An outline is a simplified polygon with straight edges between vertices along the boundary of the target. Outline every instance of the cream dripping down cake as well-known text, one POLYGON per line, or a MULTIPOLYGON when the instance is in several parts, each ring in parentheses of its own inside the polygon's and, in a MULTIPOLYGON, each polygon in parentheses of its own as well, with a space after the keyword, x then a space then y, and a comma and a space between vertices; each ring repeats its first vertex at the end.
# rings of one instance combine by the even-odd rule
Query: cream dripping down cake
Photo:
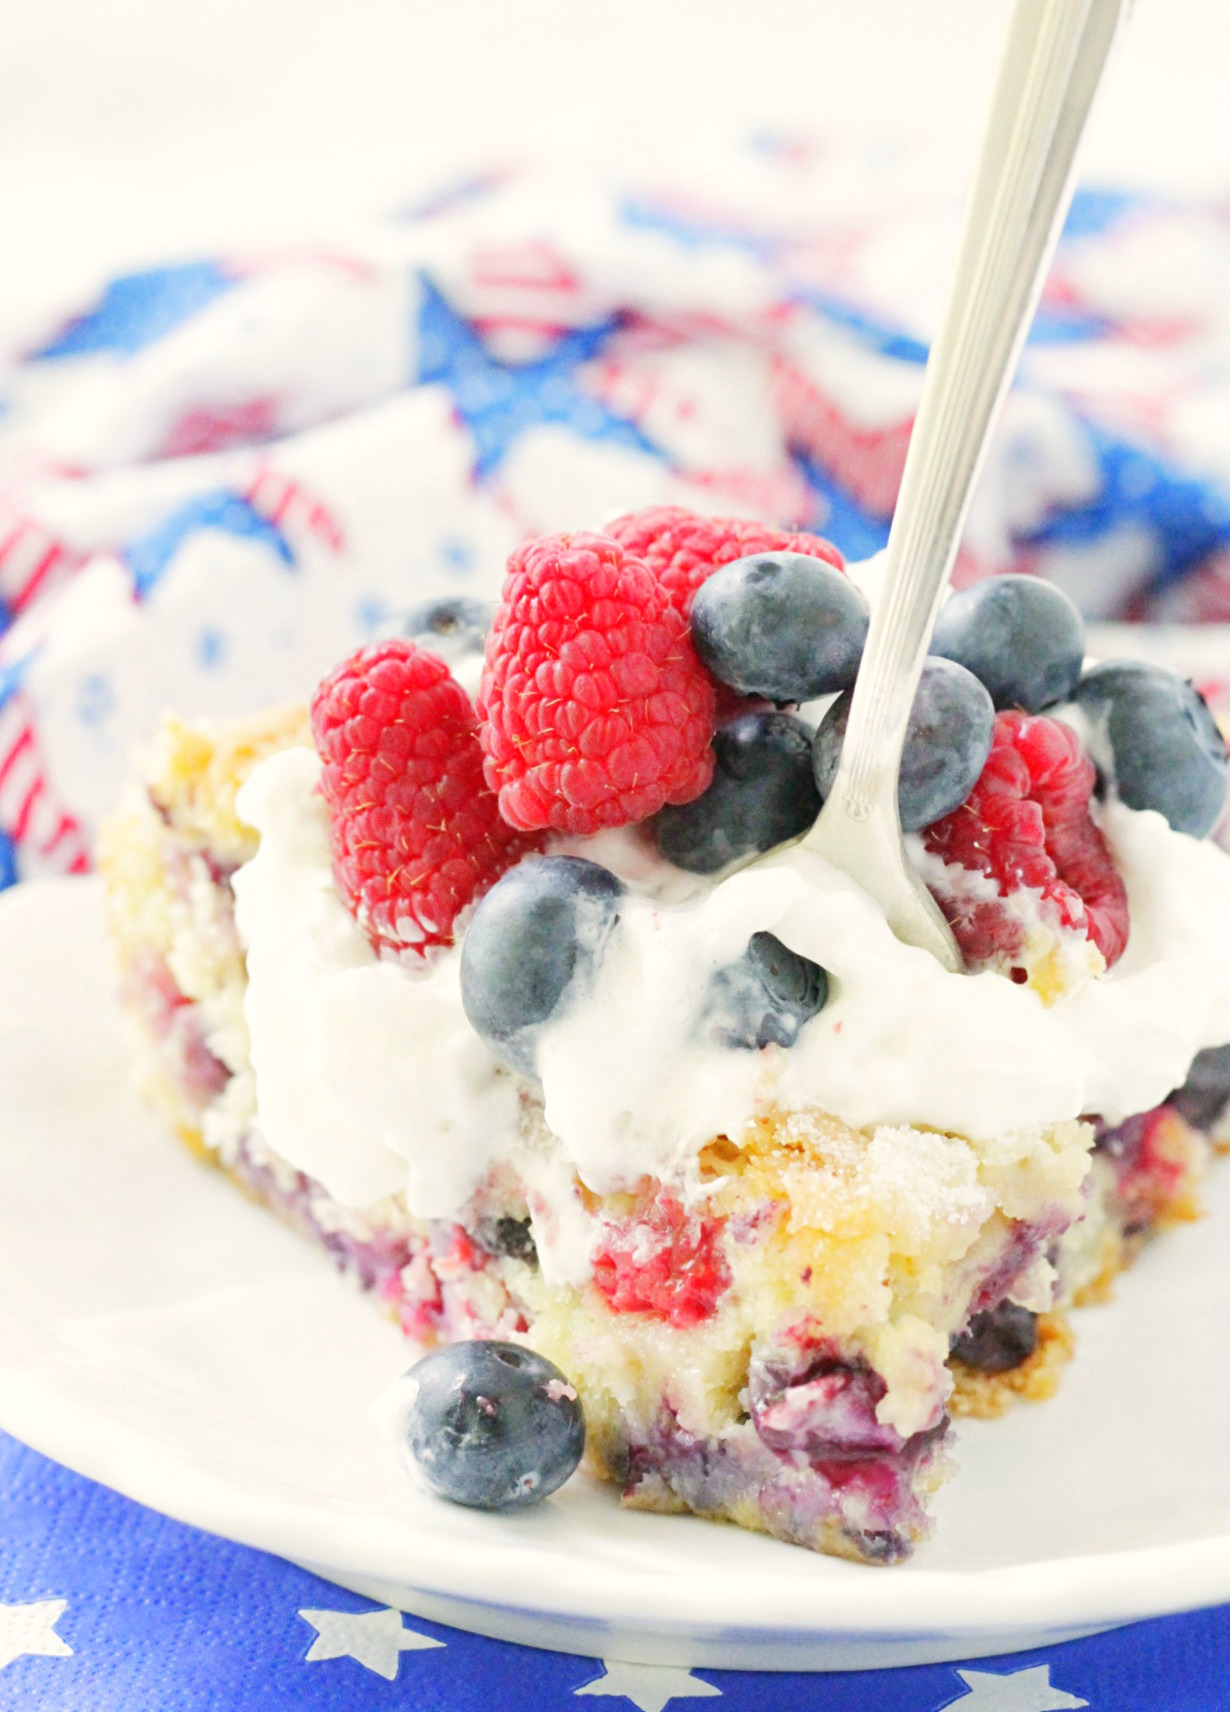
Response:
POLYGON ((1050 1394, 1073 1344, 1067 1309, 1101 1294, 1149 1231, 1196 1213, 1200 1178, 1230 1103, 1230 858, 1206 837, 1223 813, 1227 757, 1214 721, 1190 684, 1153 666, 1085 662, 1081 622, 1067 597, 1035 577, 997 577, 954 596, 941 613, 907 739, 899 803, 909 851, 952 925, 967 965, 958 975, 893 936, 873 900, 805 842, 833 773, 878 576, 819 539, 661 507, 517 548, 494 615, 465 602, 436 603, 337 666, 304 707, 227 722, 165 722, 101 852, 143 1085, 188 1145, 326 1250, 421 1345, 449 1345, 459 1387, 493 1339, 529 1347, 556 1364, 585 1409, 588 1466, 640 1509, 695 1512, 868 1564, 900 1563, 928 1533, 928 1498, 952 1471, 952 1418, 1050 1394))

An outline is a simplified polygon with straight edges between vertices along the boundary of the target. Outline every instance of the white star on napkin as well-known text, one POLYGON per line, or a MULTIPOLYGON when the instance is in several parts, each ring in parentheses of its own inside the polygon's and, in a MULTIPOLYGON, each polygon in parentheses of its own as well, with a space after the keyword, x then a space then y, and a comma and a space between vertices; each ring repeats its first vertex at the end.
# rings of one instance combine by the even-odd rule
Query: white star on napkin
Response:
POLYGON ((55 1631, 55 1625, 67 1607, 67 1600, 60 1599, 13 1605, 0 1604, 0 1670, 22 1656, 46 1656, 59 1657, 72 1656, 72 1650, 55 1631))
POLYGON ((1065 1712, 1069 1709, 1087 1707, 1089 1702, 1050 1686, 1049 1666, 1038 1666, 1005 1674, 961 1669, 957 1673, 967 1685, 967 1693, 946 1704, 957 1712, 1065 1712))
POLYGON ((575 1696, 615 1696, 627 1699, 643 1712, 661 1712, 674 1699, 720 1696, 722 1691, 710 1684, 694 1677, 685 1669, 603 1659, 605 1674, 573 1692, 575 1696))
POLYGON ((397 1677, 401 1652, 443 1647, 445 1643, 403 1627, 401 1611, 386 1608, 361 1613, 305 1608, 297 1613, 317 1631, 317 1638, 306 1655, 305 1663, 348 1657, 391 1682, 397 1677))

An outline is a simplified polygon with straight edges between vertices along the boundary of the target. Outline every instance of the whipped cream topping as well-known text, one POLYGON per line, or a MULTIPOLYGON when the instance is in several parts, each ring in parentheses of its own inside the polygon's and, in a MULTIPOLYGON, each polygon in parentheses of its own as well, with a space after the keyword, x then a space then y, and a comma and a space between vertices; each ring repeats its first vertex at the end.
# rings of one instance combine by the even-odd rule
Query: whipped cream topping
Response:
POLYGON ((332 883, 328 812, 316 790, 321 764, 313 751, 295 747, 258 766, 241 793, 240 813, 262 833, 258 855, 234 876, 237 924, 247 957, 248 985, 245 1002, 260 1128, 273 1150, 321 1182, 336 1200, 358 1208, 391 1193, 405 1190, 411 1210, 424 1216, 446 1216, 464 1205, 494 1154, 516 1129, 519 1092, 515 1081, 501 1071, 464 1016, 459 991, 459 956, 453 951, 420 970, 378 960, 332 883))
POLYGON ((273 1148, 351 1206, 400 1190, 417 1216, 453 1217, 502 1160, 566 1200, 573 1170, 599 1194, 616 1190, 647 1174, 687 1183, 699 1149, 716 1134, 736 1135, 767 1106, 824 1109, 858 1129, 905 1124, 953 1132, 979 1141, 1096 1112, 1113 1122, 1158 1103, 1183 1080, 1197 1050, 1230 1040, 1230 859, 1216 847, 1173 832, 1160 815, 1107 805, 1102 826, 1130 894, 1130 947, 1113 970, 1052 1003, 994 973, 954 976, 924 952, 896 940, 871 896, 817 855, 797 845, 725 877, 680 889, 656 884, 644 850, 614 839, 585 851, 636 878, 590 999, 542 1029, 538 1050, 546 1128, 521 1122, 521 1082, 500 1068, 470 1027, 460 1003, 458 947, 419 970, 378 959, 334 889, 317 756, 296 748, 258 766, 239 797, 240 813, 261 833, 258 855, 235 876, 238 927, 248 955, 247 1013, 262 1133, 273 1148), (766 929, 829 972, 830 998, 790 1050, 738 1051, 709 1044, 700 1025, 702 998, 713 971, 740 958, 752 933, 766 929))

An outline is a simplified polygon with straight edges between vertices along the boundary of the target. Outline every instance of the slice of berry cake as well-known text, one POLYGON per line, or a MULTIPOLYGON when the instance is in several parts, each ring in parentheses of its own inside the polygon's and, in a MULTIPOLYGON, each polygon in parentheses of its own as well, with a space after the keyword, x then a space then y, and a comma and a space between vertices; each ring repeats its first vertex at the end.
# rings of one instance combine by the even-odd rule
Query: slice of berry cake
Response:
MULTIPOLYGON (((1099 1291, 1145 1232, 1191 1207, 1230 1078, 1230 862, 1169 801, 1128 802, 1118 760, 1133 709, 1118 698, 1117 723, 1080 709, 1083 675, 1066 604, 1016 649, 1022 671, 1006 685, 957 658, 961 632, 921 697, 902 768, 902 823, 953 922, 968 964, 954 975, 890 932, 872 899, 797 841, 814 820, 875 583, 818 540, 664 510, 617 520, 603 536, 548 537, 514 553, 481 660, 442 609, 346 661, 317 690, 310 711, 185 726, 168 720, 102 844, 126 1003, 149 1093, 193 1146, 329 1251, 421 1343, 513 1338, 551 1358, 580 1393, 592 1470, 618 1484, 625 1504, 690 1511, 871 1564, 901 1561, 927 1533, 927 1499, 949 1471, 950 1416, 1045 1394, 1071 1344, 1063 1309, 1099 1291)), ((1225 788, 1193 701, 1175 692, 1170 749, 1156 763, 1171 795, 1178 768, 1196 800, 1225 788)))

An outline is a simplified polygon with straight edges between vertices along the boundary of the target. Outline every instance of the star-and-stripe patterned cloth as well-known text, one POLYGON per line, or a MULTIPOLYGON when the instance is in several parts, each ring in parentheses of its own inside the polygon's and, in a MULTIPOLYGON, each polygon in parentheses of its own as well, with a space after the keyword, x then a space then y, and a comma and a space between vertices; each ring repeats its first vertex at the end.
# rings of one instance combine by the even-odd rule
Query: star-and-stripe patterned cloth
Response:
MULTIPOLYGON (((767 135, 714 166, 705 184, 592 183, 495 171, 359 232, 277 253, 207 256, 101 283, 91 299, 53 304, 0 359, 0 884, 89 868, 94 829, 117 795, 129 751, 164 705, 213 714, 303 695, 335 658, 436 593, 493 593, 506 552, 529 532, 594 525, 612 511, 664 501, 821 530, 853 559, 883 545, 950 250, 958 179, 911 149, 870 151, 767 135)), ((1035 1654, 890 1671, 816 1676, 643 1666, 518 1649, 379 1608, 280 1561, 178 1525, 68 1472, 0 1433, 0 1712, 365 1712, 397 1707, 552 1712, 588 1699, 653 1712, 720 1700, 734 1711, 961 1712, 1226 1712, 1230 1705, 1230 1608, 1158 1620, 1035 1654)), ((1082 190, 971 514, 958 577, 1022 568, 1060 581, 1093 619, 1230 620, 1230 205, 1082 190)), ((1204 680, 1229 701, 1230 658, 1204 680)))
MULTIPOLYGON (((852 559, 884 545, 952 243, 961 174, 906 149, 862 151, 765 136, 714 165, 706 184, 599 184, 557 176, 497 172, 328 242, 173 263, 100 284, 92 299, 48 304, 0 359, 0 880, 86 869, 94 830, 117 796, 129 753, 164 708, 219 715, 304 695, 341 654, 384 630, 408 604, 436 594, 496 592, 507 552, 530 533, 595 526, 613 512, 668 502, 826 533, 852 559)), ((970 513, 956 580, 1011 568, 1045 574, 1066 587, 1091 618, 1230 619, 1230 219, 1224 202, 1197 204, 1081 189, 970 513)))

